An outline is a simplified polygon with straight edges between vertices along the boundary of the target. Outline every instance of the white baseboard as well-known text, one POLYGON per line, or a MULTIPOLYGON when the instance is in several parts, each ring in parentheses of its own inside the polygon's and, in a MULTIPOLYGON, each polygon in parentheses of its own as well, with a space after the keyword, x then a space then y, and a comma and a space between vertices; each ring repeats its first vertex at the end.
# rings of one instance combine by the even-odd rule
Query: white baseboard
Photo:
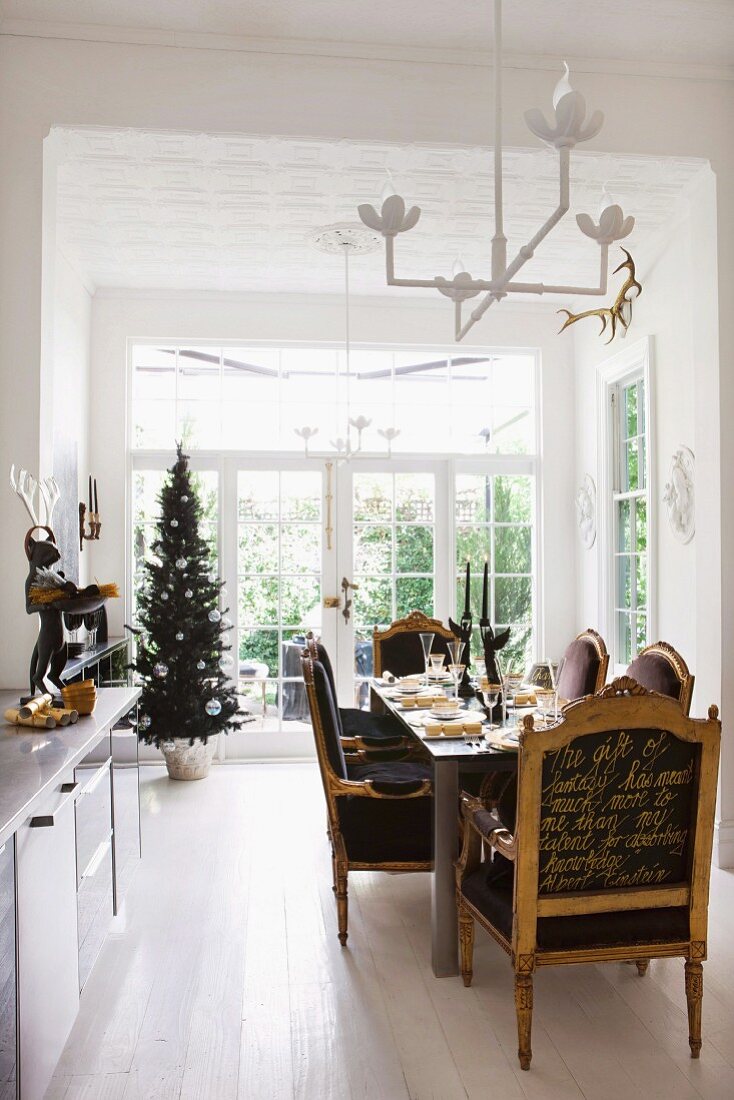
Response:
POLYGON ((715 824, 713 857, 716 865, 721 868, 728 869, 734 869, 734 820, 717 820, 715 824))

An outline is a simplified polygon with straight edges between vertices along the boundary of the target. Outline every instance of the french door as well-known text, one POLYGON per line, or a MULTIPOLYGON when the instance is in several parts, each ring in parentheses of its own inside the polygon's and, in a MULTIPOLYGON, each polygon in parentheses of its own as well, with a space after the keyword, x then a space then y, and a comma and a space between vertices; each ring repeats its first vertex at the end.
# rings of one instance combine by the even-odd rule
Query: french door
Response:
POLYGON ((366 695, 365 680, 372 674, 372 633, 375 626, 384 626, 416 609, 445 620, 450 612, 449 517, 447 504, 448 464, 428 459, 379 461, 357 458, 337 470, 336 570, 340 587, 346 580, 352 588, 340 589, 341 602, 336 629, 339 696, 364 706, 366 695))

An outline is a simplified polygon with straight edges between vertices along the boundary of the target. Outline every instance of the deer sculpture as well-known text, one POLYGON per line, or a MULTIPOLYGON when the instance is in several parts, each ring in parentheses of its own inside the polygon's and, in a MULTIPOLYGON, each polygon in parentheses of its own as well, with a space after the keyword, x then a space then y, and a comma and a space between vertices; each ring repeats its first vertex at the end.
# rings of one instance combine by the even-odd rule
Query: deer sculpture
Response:
POLYGON ((626 258, 613 272, 614 275, 624 269, 628 271, 627 277, 622 284, 615 300, 611 306, 581 312, 576 314, 566 309, 559 309, 557 313, 565 313, 567 317, 560 329, 559 334, 574 323, 582 319, 595 316, 601 318, 601 329, 599 335, 603 335, 609 323, 611 332, 605 343, 609 343, 615 338, 618 322, 621 326, 625 334, 631 321, 632 307, 632 301, 642 293, 642 287, 635 277, 635 264, 630 254, 626 249, 621 248, 626 258), (632 298, 628 296, 633 289, 636 293, 632 298), (628 307, 629 312, 625 317, 625 311, 628 307))
MULTIPOLYGON (((10 472, 10 486, 23 503, 33 524, 25 535, 24 548, 29 564, 29 572, 25 583, 26 613, 39 615, 40 627, 30 664, 30 694, 49 692, 45 677, 60 691, 63 685, 60 676, 67 661, 67 654, 61 610, 50 606, 39 606, 31 601, 31 591, 39 569, 53 567, 61 558, 51 525, 54 511, 60 497, 60 490, 53 476, 39 482, 26 469, 21 469, 16 477, 14 464, 10 472), (35 538, 33 533, 38 530, 46 532, 47 538, 35 538), (38 512, 34 502, 38 490, 38 512), (42 505, 44 516, 40 515, 42 505)), ((75 583, 68 581, 62 587, 71 594, 77 591, 75 583)))

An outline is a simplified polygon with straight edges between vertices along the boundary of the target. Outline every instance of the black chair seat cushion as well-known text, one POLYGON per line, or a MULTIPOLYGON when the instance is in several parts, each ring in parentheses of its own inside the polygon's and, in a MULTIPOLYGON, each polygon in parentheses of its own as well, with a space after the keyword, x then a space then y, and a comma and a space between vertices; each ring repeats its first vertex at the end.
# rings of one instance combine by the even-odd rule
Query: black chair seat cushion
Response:
MULTIPOLYGON (((382 863, 391 862, 424 862, 432 860, 432 798, 378 799, 368 797, 346 796, 337 799, 341 831, 345 840, 348 859, 354 862, 382 863)), ((432 775, 430 765, 417 762, 376 762, 349 766, 349 779, 362 781, 370 778, 382 792, 391 794, 410 793, 432 775)))
POLYGON ((384 747, 389 747, 389 743, 396 745, 402 744, 405 739, 405 732, 399 721, 392 715, 377 715, 355 708, 340 708, 340 715, 344 737, 359 737, 369 741, 380 742, 388 742, 384 747))
MULTIPOLYGON (((551 950, 634 945, 648 943, 680 942, 689 939, 688 909, 684 907, 622 911, 569 917, 546 917, 537 919, 537 942, 540 949, 551 950)), ((497 855, 488 869, 486 864, 465 879, 461 888, 463 896, 510 942, 512 937, 513 864, 497 855)))

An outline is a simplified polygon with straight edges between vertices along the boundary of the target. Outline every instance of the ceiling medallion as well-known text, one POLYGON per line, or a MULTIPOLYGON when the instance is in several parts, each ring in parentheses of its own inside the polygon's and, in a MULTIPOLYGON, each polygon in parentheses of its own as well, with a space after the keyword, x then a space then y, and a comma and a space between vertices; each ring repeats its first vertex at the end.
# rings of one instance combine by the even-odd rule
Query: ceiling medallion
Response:
POLYGON ((565 71, 554 90, 552 119, 550 124, 537 107, 525 112, 527 126, 541 141, 557 150, 559 157, 559 196, 556 208, 536 234, 521 248, 509 263, 503 224, 502 74, 501 0, 494 0, 494 32, 493 55, 494 91, 494 235, 491 241, 491 275, 489 279, 474 279, 457 259, 451 278, 409 279, 395 277, 394 242, 397 235, 414 229, 422 211, 415 205, 406 210, 405 200, 387 183, 383 191, 380 213, 370 204, 359 205, 358 210, 362 223, 385 238, 387 285, 418 288, 434 288, 455 303, 455 340, 461 341, 493 304, 513 293, 534 294, 553 293, 574 296, 586 295, 601 296, 607 291, 609 245, 628 236, 634 225, 634 218, 626 215, 604 190, 597 223, 586 213, 578 214, 576 220, 582 233, 600 245, 600 270, 598 287, 552 285, 515 281, 516 273, 533 257, 538 246, 570 209, 570 153, 574 146, 597 135, 602 127, 603 113, 596 109, 587 121, 584 96, 570 86, 568 65, 564 62, 565 71), (462 324, 463 303, 483 292, 483 297, 462 324))

